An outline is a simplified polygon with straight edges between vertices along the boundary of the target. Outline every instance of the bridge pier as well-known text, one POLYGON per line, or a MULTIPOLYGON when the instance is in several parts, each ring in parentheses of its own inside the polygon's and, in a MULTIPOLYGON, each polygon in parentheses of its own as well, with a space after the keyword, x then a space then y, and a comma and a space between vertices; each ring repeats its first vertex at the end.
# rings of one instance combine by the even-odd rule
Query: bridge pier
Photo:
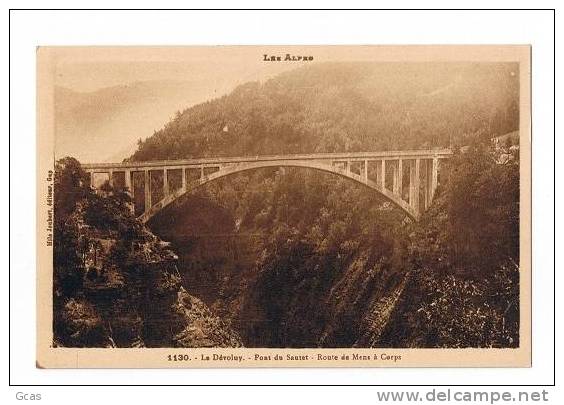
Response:
MULTIPOLYGON (((420 163, 421 167, 420 172, 422 178, 420 178, 420 185, 421 185, 423 201, 422 200, 423 210, 427 208, 429 202, 428 198, 428 194, 430 189, 429 184, 429 167, 427 159, 423 159, 420 163)), ((421 191, 420 196, 421 198, 421 191)))
POLYGON ((424 199, 425 197, 424 206, 425 211, 430 205, 433 200, 435 192, 438 185, 438 158, 435 157, 431 159, 425 159, 424 162, 425 182, 424 183, 424 199))
POLYGON ((124 173, 124 183, 126 191, 129 195, 132 201, 129 205, 129 210, 130 208, 131 213, 135 214, 134 189, 132 185, 132 171, 130 170, 125 170, 124 173))
POLYGON ((431 187, 431 197, 430 195, 431 201, 434 197, 434 194, 438 186, 438 177, 439 163, 439 159, 435 156, 432 161, 432 166, 431 187))
POLYGON ((125 170, 124 174, 125 180, 125 187, 131 198, 134 198, 134 191, 132 187, 131 171, 129 170, 125 170))
POLYGON ((392 190, 393 194, 400 196, 400 189, 399 185, 400 183, 399 179, 400 175, 401 160, 399 158, 392 167, 392 190))
POLYGON ((144 172, 144 211, 147 212, 150 208, 152 204, 151 203, 151 194, 150 177, 150 173, 148 169, 145 169, 144 172))
POLYGON ((410 170, 409 201, 409 205, 414 209, 416 213, 419 213, 419 199, 420 177, 420 159, 415 159, 410 162, 410 170))
POLYGON ((403 197, 403 160, 399 158, 398 163, 398 173, 397 184, 398 194, 401 200, 403 197))
POLYGON ((169 194, 168 175, 168 171, 165 167, 165 169, 163 169, 163 193, 164 197, 167 197, 169 194))
POLYGON ((380 182, 379 184, 382 190, 385 190, 386 188, 386 161, 383 159, 382 158, 380 165, 380 182))

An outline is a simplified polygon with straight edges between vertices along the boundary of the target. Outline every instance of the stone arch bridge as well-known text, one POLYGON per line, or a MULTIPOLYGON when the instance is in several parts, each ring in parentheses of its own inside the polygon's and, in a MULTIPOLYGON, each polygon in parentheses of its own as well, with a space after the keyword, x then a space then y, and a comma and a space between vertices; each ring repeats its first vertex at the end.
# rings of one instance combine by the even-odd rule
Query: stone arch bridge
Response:
POLYGON ((400 208, 412 219, 417 220, 423 211, 430 205, 439 181, 439 160, 451 157, 451 151, 447 149, 425 150, 340 153, 319 153, 309 154, 206 158, 181 160, 115 163, 97 163, 83 164, 84 170, 90 174, 91 187, 97 188, 106 181, 115 187, 121 187, 128 190, 134 201, 132 209, 141 221, 145 223, 161 210, 185 194, 202 185, 229 175, 255 169, 271 167, 301 167, 332 173, 362 184, 373 190, 400 208))

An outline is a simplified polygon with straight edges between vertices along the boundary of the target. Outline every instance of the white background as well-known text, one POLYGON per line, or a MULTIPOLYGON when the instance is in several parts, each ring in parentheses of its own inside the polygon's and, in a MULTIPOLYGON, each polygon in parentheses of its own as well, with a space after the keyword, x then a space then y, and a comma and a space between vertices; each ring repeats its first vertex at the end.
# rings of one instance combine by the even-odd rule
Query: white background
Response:
MULTIPOLYGON (((553 379, 554 227, 553 92, 553 11, 197 11, 11 11, 10 177, 11 329, 11 384, 453 384, 553 384, 553 379), (179 370, 41 370, 35 368, 35 134, 35 47, 39 45, 191 45, 241 44, 532 44, 533 51, 533 367, 528 369, 393 369, 179 370)), ((104 400, 139 398, 152 402, 181 397, 185 403, 205 401, 248 402, 254 399, 261 402, 278 403, 298 401, 304 389, 289 390, 280 387, 275 395, 263 388, 215 388, 204 393, 201 388, 138 388, 133 389, 103 388, 54 389, 50 388, 11 388, 4 393, 7 399, 15 402, 15 391, 41 392, 46 401, 94 403, 104 400)), ((468 7, 555 7, 556 2, 489 2, 463 4, 468 7)), ((350 401, 359 388, 326 388, 316 393, 334 402, 350 401)), ((12 2, 11 7, 76 7, 75 2, 42 2, 12 2)), ((390 7, 452 7, 451 2, 413 2, 378 5, 390 7)), ((136 1, 135 7, 183 7, 184 3, 136 1)), ((344 4, 326 1, 316 5, 323 7, 368 7, 377 5, 349 1, 344 4)), ((100 1, 89 5, 95 7, 117 7, 130 5, 112 1, 100 1)), ((307 7, 302 0, 279 5, 285 7, 307 7)), ((6 279, 3 285, 4 305, 8 304, 8 283, 6 279)), ((261 7, 261 2, 248 2, 237 7, 261 7)), ((2 347, 8 348, 7 333, 1 333, 2 347)), ((0 208, 7 213, 7 198, 2 198, 0 208)), ((3 174, 8 172, 7 155, 2 162, 3 174)), ((3 55, 8 54, 7 41, 2 41, 3 55)), ((233 3, 225 2, 215 7, 236 7, 233 3)), ((7 311, 3 311, 3 325, 7 325, 7 311)), ((308 397, 307 401, 318 401, 321 397, 308 397)), ((2 83, 7 96, 7 83, 5 79, 2 83)), ((2 249, 7 249, 7 241, 3 240, 2 249)), ((7 63, 1 66, 7 75, 7 63)), ((8 253, 4 251, 6 267, 8 253)), ((8 375, 2 375, 3 385, 8 375)), ((2 21, 7 20, 7 9, 2 21)))

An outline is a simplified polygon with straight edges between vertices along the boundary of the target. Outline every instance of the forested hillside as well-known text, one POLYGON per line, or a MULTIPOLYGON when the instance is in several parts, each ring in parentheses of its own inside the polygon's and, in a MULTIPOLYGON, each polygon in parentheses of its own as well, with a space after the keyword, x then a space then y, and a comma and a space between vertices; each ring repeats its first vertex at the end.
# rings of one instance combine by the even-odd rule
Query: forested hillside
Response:
POLYGON ((415 63, 343 64, 333 63, 307 67, 284 73, 264 83, 253 82, 241 86, 227 96, 185 110, 144 142, 140 142, 139 148, 132 158, 136 160, 146 160, 209 156, 230 156, 286 153, 364 151, 437 147, 468 143, 471 137, 501 135, 518 129, 518 64, 499 64, 415 63))

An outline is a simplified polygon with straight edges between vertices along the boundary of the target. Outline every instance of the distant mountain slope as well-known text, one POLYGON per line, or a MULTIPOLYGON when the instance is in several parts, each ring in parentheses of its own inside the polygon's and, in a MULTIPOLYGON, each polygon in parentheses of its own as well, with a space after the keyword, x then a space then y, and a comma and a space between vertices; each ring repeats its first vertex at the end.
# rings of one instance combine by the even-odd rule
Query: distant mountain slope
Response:
POLYGON ((467 137, 503 134, 517 129, 519 96, 518 64, 419 63, 326 63, 301 68, 281 74, 263 83, 251 82, 237 87, 231 94, 187 109, 142 143, 132 158, 137 160, 170 159, 194 156, 253 155, 272 153, 324 152, 436 147, 467 143, 467 137))
POLYGON ((60 87, 55 88, 56 153, 58 157, 71 155, 82 161, 119 161, 135 152, 137 140, 152 135, 155 130, 161 128, 166 121, 172 118, 175 112, 206 98, 213 96, 213 90, 188 81, 149 81, 147 82, 138 82, 127 85, 104 88, 94 92, 83 93, 60 87))

